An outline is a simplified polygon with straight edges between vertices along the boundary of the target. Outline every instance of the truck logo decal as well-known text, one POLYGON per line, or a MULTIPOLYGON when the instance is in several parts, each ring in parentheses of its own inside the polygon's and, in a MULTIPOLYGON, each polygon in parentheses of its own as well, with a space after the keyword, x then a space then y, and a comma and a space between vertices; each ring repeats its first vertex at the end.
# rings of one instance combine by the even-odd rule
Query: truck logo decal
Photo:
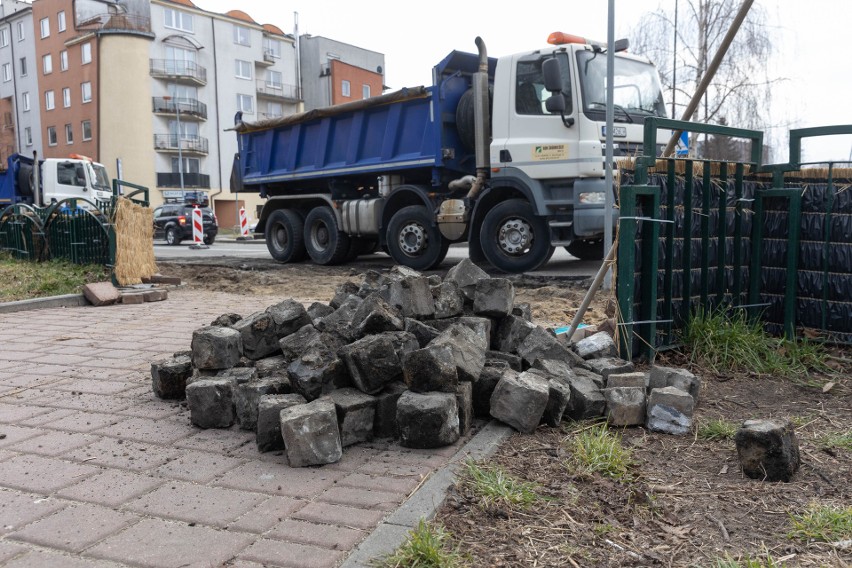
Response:
POLYGON ((532 161, 538 161, 564 160, 568 158, 568 147, 564 144, 552 144, 550 145, 535 145, 532 149, 532 161))

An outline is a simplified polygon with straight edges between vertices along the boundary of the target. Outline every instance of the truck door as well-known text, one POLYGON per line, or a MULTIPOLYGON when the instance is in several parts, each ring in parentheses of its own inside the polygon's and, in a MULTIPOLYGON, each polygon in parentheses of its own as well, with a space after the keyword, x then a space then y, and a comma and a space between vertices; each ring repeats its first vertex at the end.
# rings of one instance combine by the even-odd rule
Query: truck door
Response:
MULTIPOLYGON (((92 199, 88 191, 88 184, 84 164, 79 161, 58 161, 54 162, 45 162, 48 168, 55 165, 56 170, 55 174, 55 183, 53 188, 45 186, 46 201, 49 202, 53 200, 60 201, 67 198, 81 198, 92 199)), ((46 181, 51 178, 47 177, 46 181)))
POLYGON ((502 85, 510 91, 509 99, 507 136, 499 159, 504 167, 516 167, 533 179, 576 177, 578 169, 578 134, 576 128, 567 127, 559 113, 549 113, 545 107, 545 100, 553 94, 545 89, 541 63, 552 57, 563 57, 563 93, 566 105, 565 116, 568 121, 573 120, 577 113, 574 84, 568 57, 565 53, 537 53, 529 55, 521 55, 514 59, 509 82, 502 85))

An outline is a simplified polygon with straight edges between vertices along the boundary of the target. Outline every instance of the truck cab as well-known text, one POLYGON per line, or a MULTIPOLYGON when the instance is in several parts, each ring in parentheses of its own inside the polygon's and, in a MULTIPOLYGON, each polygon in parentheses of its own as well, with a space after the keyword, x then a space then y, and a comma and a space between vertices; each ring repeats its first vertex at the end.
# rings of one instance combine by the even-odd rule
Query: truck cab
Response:
POLYGON ((110 180, 105 167, 83 156, 73 155, 67 159, 60 159, 52 158, 44 160, 41 165, 41 185, 44 204, 69 198, 84 198, 97 204, 108 203, 113 195, 110 180))

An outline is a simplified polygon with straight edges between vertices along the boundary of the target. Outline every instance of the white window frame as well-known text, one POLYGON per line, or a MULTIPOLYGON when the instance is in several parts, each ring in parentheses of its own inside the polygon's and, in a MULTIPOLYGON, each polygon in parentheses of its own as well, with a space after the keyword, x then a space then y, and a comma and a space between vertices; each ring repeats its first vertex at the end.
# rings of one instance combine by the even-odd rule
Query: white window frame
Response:
POLYGON ((233 24, 233 37, 234 43, 238 45, 249 46, 251 45, 251 32, 249 28, 238 24, 233 24))
POLYGON ((56 130, 55 126, 48 126, 47 129, 47 138, 48 146, 55 146, 58 144, 56 130), (53 140, 51 143, 51 137, 53 140))
POLYGON ((343 97, 351 97, 351 86, 350 81, 346 80, 342 80, 341 83, 341 93, 343 97))
POLYGON ((192 15, 181 11, 168 8, 164 8, 164 26, 167 28, 179 30, 190 33, 194 33, 192 15))
POLYGON ((88 103, 92 101, 92 92, 91 83, 92 82, 89 81, 81 83, 81 100, 83 104, 88 103))
POLYGON ((283 116, 284 109, 282 103, 272 102, 267 102, 267 113, 266 111, 267 118, 278 118, 283 116), (273 107, 277 112, 272 112, 273 107))
POLYGON ((237 93, 237 108, 245 114, 254 114, 254 101, 252 95, 242 94, 237 93), (248 107, 244 106, 244 102, 248 102, 248 107))
POLYGON ((45 111, 53 110, 55 107, 55 94, 53 90, 46 90, 45 93, 45 111))
POLYGON ((50 36, 50 20, 48 16, 44 18, 40 19, 39 23, 40 27, 40 36, 42 39, 46 38, 50 36))
POLYGON ((19 60, 20 70, 20 75, 21 77, 25 77, 28 75, 28 71, 27 58, 22 56, 19 60))
POLYGON ((22 95, 22 103, 23 111, 26 112, 30 111, 30 93, 28 92, 23 92, 22 95))
POLYGON ((92 139, 91 120, 83 120, 81 123, 81 135, 83 141, 88 141, 92 139), (88 130, 88 138, 86 134, 88 130))
POLYGON ((11 81, 12 77, 11 63, 4 63, 2 66, 3 81, 6 82, 11 81))
POLYGON ((66 124, 65 126, 66 140, 66 144, 70 145, 74 143, 73 130, 73 125, 71 124, 66 124))
POLYGON ((68 109, 71 105, 71 90, 69 87, 65 87, 62 89, 63 99, 63 107, 68 109))
POLYGON ((62 32, 66 31, 66 23, 65 10, 58 12, 57 17, 57 24, 58 32, 62 32))
POLYGON ((23 21, 18 21, 17 24, 17 33, 18 41, 20 42, 25 40, 26 38, 25 29, 26 29, 23 21))
POLYGON ((5 27, 0 28, 0 47, 5 47, 9 45, 9 29, 5 27))
POLYGON ((68 69, 68 51, 63 49, 60 53, 60 71, 67 71, 68 69))
POLYGON ((88 42, 81 44, 81 63, 84 65, 92 63, 92 49, 91 42, 88 42))
POLYGON ((370 85, 364 84, 362 84, 362 97, 363 99, 367 99, 371 97, 371 89, 370 85))
POLYGON ((253 66, 251 62, 237 59, 235 62, 235 74, 236 78, 248 80, 252 80, 252 70, 253 66), (243 72, 247 70, 247 75, 243 72))
POLYGON ((264 37, 263 47, 264 49, 264 53, 269 55, 274 58, 281 58, 281 41, 274 38, 268 37, 264 37))
POLYGON ((52 60, 52 54, 46 54, 42 56, 43 66, 43 75, 47 75, 53 73, 52 60))
POLYGON ((25 143, 28 147, 33 145, 32 132, 32 131, 31 127, 26 127, 24 130, 24 135, 25 143))
POLYGON ((266 79, 265 81, 266 87, 274 89, 283 89, 283 73, 279 71, 268 70, 266 75, 266 79), (278 79, 277 81, 274 79, 278 79))

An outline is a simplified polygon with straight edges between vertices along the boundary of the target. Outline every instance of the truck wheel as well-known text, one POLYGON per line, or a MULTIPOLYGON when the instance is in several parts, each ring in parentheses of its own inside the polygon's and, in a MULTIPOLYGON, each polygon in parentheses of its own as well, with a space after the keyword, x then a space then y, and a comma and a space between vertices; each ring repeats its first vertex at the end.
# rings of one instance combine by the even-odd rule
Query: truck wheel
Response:
POLYGON ((439 264, 446 255, 449 242, 443 239, 429 212, 425 206, 415 205, 402 208, 391 218, 387 231, 387 240, 388 252, 395 262, 417 270, 428 270, 439 264))
POLYGON ((325 265, 339 264, 345 261, 350 247, 350 240, 348 235, 339 231, 335 216, 330 207, 323 206, 312 209, 306 217, 304 225, 304 242, 309 256, 316 264, 325 265))
POLYGON ((265 225, 265 238, 269 252, 275 261, 286 263, 291 262, 297 262, 305 258, 306 251, 303 236, 303 221, 297 213, 288 209, 280 209, 272 212, 265 225))
POLYGON ((603 247, 603 240, 598 239, 596 240, 575 240, 564 248, 567 252, 581 260, 601 260, 604 258, 603 247))
POLYGON ((165 240, 168 245, 176 246, 180 244, 181 240, 177 235, 177 231, 175 227, 169 227, 165 233, 165 240))
POLYGON ((481 229, 480 237, 483 253, 488 261, 499 270, 509 273, 520 273, 535 270, 549 259, 553 252, 553 247, 549 244, 548 228, 544 219, 535 215, 529 203, 523 199, 511 199, 500 203, 486 213, 481 229))

